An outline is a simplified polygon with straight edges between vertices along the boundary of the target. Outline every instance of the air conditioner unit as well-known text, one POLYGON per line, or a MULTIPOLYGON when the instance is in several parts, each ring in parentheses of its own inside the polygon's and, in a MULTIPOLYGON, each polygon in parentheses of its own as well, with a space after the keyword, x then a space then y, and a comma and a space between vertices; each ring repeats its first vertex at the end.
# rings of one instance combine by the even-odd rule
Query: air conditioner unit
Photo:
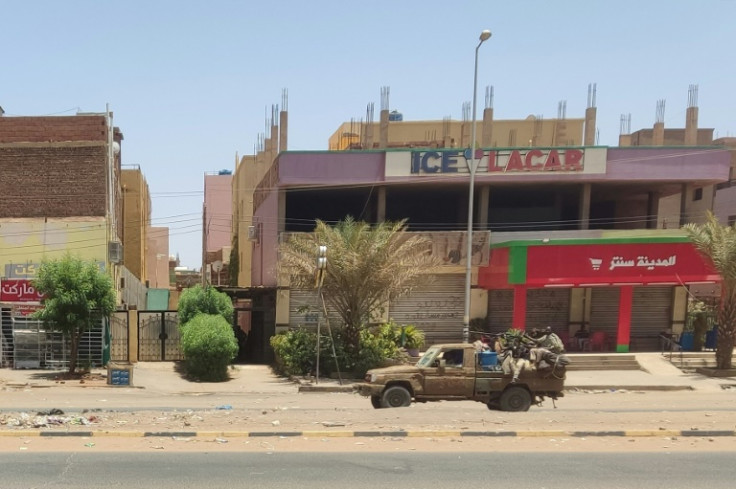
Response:
POLYGON ((112 241, 108 243, 108 258, 111 263, 120 264, 123 260, 123 250, 122 243, 118 241, 112 241))
POLYGON ((252 226, 248 226, 248 240, 253 241, 258 241, 259 237, 258 226, 256 225, 250 225, 252 226))

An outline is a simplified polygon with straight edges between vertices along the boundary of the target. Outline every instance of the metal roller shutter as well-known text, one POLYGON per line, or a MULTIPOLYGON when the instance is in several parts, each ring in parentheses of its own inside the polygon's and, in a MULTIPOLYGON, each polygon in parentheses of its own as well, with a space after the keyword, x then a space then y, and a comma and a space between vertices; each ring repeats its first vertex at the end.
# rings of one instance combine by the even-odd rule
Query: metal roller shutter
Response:
POLYGON ((543 289, 531 289, 527 291, 526 331, 535 328, 541 328, 551 327, 555 333, 559 335, 563 332, 566 336, 568 333, 570 298, 570 289, 564 288, 547 288, 543 289))
POLYGON ((673 287, 669 286, 665 287, 642 286, 634 288, 632 305, 630 349, 640 351, 657 351, 660 347, 659 334, 670 327, 672 314, 673 287))
POLYGON ((615 287, 610 288, 592 288, 590 332, 603 331, 607 333, 609 345, 615 345, 618 328, 620 289, 615 287))
MULTIPOLYGON (((325 327, 322 304, 318 297, 316 289, 290 289, 289 316, 289 326, 293 328, 303 327, 316 330, 318 319, 323 320, 321 328, 325 327)), ((334 311, 330 311, 328 306, 328 310, 331 327, 336 328, 342 326, 342 319, 334 311)))
POLYGON ((400 325, 412 324, 425 332, 425 345, 438 343, 462 341, 462 322, 464 313, 465 283, 465 276, 461 274, 437 274, 432 283, 415 289, 409 294, 394 300, 389 306, 389 316, 396 323, 400 325))
POLYGON ((513 290, 506 289, 488 290, 488 307, 489 331, 496 333, 507 331, 512 326, 513 308, 513 290))

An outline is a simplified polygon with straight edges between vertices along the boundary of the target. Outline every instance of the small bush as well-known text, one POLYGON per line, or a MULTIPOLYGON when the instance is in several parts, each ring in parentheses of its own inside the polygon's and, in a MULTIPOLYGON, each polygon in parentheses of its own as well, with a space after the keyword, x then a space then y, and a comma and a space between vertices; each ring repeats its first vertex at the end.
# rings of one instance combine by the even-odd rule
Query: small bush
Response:
POLYGON ((238 352, 238 346, 231 325, 222 317, 218 315, 201 314, 194 316, 182 329, 181 344, 185 359, 186 370, 192 376, 200 380, 211 381, 220 381, 227 380, 228 376, 227 372, 228 366, 238 352))
POLYGON ((315 367, 316 337, 316 333, 310 332, 304 329, 300 328, 275 335, 270 339, 270 343, 274 351, 276 358, 276 368, 282 375, 302 375, 307 374, 313 371, 315 367))
MULTIPOLYGON (((381 366, 386 359, 394 359, 400 356, 395 340, 395 330, 387 325, 383 325, 374 332, 367 330, 362 330, 360 334, 360 348, 355 356, 349 356, 344 346, 344 340, 342 331, 335 331, 333 335, 335 346, 335 354, 340 371, 344 374, 348 372, 361 379, 367 370, 381 366)), ((276 368, 279 373, 286 375, 303 375, 315 372, 316 368, 316 333, 302 329, 297 329, 282 333, 271 338, 270 342, 276 356, 276 368)), ((332 349, 332 343, 329 335, 321 335, 320 344, 320 376, 328 376, 337 371, 332 349)))
POLYGON ((226 321, 231 322, 233 319, 234 308, 232 304, 232 300, 224 293, 218 291, 213 287, 209 286, 205 288, 198 284, 195 287, 188 288, 183 291, 179 300, 178 310, 180 326, 184 326, 198 314, 210 314, 222 316, 226 321))

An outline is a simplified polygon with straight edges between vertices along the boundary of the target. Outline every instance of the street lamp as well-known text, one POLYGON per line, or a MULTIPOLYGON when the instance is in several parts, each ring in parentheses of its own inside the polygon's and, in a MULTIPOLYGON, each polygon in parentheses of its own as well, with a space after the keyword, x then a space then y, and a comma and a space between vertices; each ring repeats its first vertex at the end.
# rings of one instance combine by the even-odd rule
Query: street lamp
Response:
POLYGON ((470 310, 472 267, 473 221, 474 193, 474 185, 476 169, 475 152, 476 128, 477 77, 478 69, 478 54, 480 46, 492 36, 490 30, 483 30, 479 37, 479 42, 475 50, 474 76, 473 91, 472 114, 472 126, 470 147, 465 156, 469 171, 469 193, 468 216, 466 263, 465 296, 465 303, 463 321, 463 342, 469 342, 470 310))

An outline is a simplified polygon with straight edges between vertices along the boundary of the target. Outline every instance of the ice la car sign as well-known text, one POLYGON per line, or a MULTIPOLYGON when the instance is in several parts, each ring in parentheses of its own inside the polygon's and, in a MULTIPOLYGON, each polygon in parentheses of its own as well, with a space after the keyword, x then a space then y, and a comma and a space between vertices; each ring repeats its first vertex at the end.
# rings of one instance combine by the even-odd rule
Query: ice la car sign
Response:
MULTIPOLYGON (((477 149, 475 156, 477 168, 477 172, 486 173, 529 172, 546 172, 550 171, 573 172, 583 171, 584 165, 584 150, 578 149, 542 149, 489 150, 477 149)), ((411 163, 411 174, 468 173, 468 163, 471 157, 470 150, 454 150, 452 151, 436 151, 412 152, 411 163)))

